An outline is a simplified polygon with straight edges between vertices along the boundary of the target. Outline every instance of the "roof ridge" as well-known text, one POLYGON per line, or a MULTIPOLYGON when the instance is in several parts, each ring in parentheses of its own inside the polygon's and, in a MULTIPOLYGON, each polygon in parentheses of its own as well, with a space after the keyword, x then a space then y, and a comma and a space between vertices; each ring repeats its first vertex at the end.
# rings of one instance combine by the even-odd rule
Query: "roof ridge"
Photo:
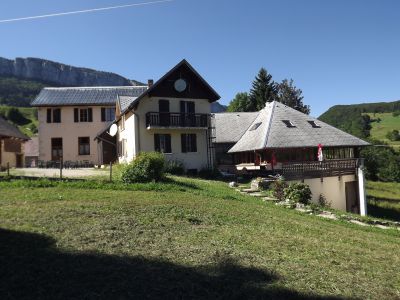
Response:
MULTIPOLYGON (((272 101, 272 108, 270 114, 269 123, 267 125, 267 131, 264 146, 264 148, 266 148, 268 141, 270 130, 272 126, 271 127, 273 116, 274 118, 274 113, 277 101, 272 101)), ((267 107, 263 108, 266 109, 266 108, 267 107)))

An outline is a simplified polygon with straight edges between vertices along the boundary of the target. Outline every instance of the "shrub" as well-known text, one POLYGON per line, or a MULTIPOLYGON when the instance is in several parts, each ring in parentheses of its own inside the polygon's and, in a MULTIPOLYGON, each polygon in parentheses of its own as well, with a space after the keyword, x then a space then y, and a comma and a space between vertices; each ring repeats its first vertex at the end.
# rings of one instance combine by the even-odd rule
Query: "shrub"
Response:
POLYGON ((283 180, 276 180, 272 185, 273 196, 279 200, 282 201, 285 199, 284 190, 284 189, 288 187, 288 184, 283 180))
POLYGON ((183 162, 182 162, 178 160, 172 160, 166 162, 165 172, 170 174, 177 175, 183 175, 185 171, 184 165, 183 162))
POLYGON ((142 152, 130 163, 125 166, 124 167, 121 174, 121 178, 122 182, 127 183, 144 182, 157 181, 161 180, 164 176, 165 166, 165 159, 162 153, 156 152, 142 152))
POLYGON ((303 183, 293 183, 288 186, 288 187, 284 189, 284 194, 285 198, 297 203, 308 204, 310 203, 311 197, 312 194, 310 189, 309 186, 303 183))
POLYGON ((318 200, 318 204, 323 207, 329 207, 331 206, 331 202, 329 202, 323 194, 320 194, 318 200))
POLYGON ((398 117, 400 115, 400 111, 395 111, 392 113, 393 117, 398 117))

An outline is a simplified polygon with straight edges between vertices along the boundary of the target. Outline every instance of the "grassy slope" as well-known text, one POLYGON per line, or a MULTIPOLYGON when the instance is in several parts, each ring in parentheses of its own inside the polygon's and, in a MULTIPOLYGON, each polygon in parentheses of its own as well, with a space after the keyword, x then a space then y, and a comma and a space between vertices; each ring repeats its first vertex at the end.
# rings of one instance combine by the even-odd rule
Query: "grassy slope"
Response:
POLYGON ((372 138, 378 139, 386 142, 391 145, 396 147, 400 147, 400 141, 391 141, 386 138, 386 134, 390 131, 394 130, 395 129, 400 130, 400 116, 395 117, 390 113, 369 113, 371 119, 375 119, 380 118, 381 120, 378 124, 378 122, 371 122, 372 128, 370 132, 372 138))
POLYGON ((372 216, 390 219, 397 221, 400 221, 400 183, 369 182, 367 183, 368 207, 368 213, 372 216))
POLYGON ((100 185, 101 190, 79 188, 79 184, 65 184, 59 187, 43 188, 22 184, 12 186, 0 182, 0 257, 1 299, 7 293, 18 297, 35 298, 85 298, 128 298, 241 298, 245 297, 299 298, 308 299, 319 296, 331 296, 356 298, 393 299, 400 297, 400 275, 398 271, 400 260, 400 232, 370 228, 308 216, 259 201, 231 190, 223 183, 180 178, 177 184, 134 185, 132 189, 148 189, 149 191, 114 190, 106 185, 100 185))
MULTIPOLYGON (((20 130, 22 132, 28 136, 30 137, 34 135, 34 134, 29 128, 30 125, 33 124, 38 128, 38 121, 36 115, 37 108, 27 107, 16 107, 22 114, 27 120, 26 124, 21 125, 15 124, 20 130)), ((8 106, 1 106, 0 104, 0 115, 6 115, 6 111, 12 107, 8 106)))

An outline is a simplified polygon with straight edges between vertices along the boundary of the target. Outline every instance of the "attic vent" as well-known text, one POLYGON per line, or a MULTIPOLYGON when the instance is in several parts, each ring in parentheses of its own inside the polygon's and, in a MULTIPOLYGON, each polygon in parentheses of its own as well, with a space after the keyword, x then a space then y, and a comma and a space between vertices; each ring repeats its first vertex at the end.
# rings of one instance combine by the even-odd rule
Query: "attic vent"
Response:
POLYGON ((319 126, 319 125, 314 122, 316 121, 308 120, 310 121, 306 121, 314 128, 321 128, 321 126, 319 126))
POLYGON ((284 122, 285 124, 288 128, 292 128, 297 127, 289 120, 282 120, 283 124, 284 122))
POLYGON ((262 123, 263 122, 259 122, 257 123, 256 123, 248 130, 252 131, 256 130, 262 123))

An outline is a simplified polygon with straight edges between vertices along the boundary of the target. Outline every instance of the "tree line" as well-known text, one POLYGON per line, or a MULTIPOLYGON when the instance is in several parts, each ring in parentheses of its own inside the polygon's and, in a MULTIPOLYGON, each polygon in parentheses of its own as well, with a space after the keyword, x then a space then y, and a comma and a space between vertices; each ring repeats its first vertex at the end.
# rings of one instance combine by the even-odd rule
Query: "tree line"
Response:
POLYGON ((285 79, 279 83, 275 82, 272 77, 265 68, 261 68, 254 80, 251 88, 249 92, 239 92, 229 104, 227 110, 229 112, 254 112, 263 109, 267 103, 274 101, 280 102, 301 112, 308 114, 310 113, 310 109, 309 105, 305 105, 303 102, 302 90, 297 88, 294 84, 293 79, 285 79))

